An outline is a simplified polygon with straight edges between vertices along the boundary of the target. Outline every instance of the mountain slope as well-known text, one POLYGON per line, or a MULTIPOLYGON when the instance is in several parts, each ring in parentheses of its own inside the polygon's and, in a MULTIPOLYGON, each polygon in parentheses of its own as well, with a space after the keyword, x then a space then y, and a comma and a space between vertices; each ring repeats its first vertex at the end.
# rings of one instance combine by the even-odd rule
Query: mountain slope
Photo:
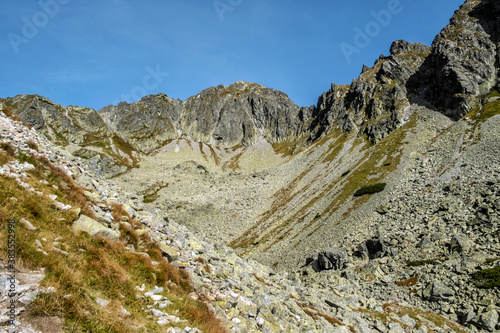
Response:
POLYGON ((147 96, 137 103, 123 103, 98 110, 59 106, 42 97, 22 95, 1 100, 3 104, 27 123, 79 156, 87 158, 89 167, 103 175, 114 178, 119 187, 134 193, 151 210, 158 209, 211 242, 229 244, 242 258, 255 259, 276 271, 298 274, 307 285, 318 290, 341 277, 362 285, 359 290, 381 304, 403 301, 410 305, 436 311, 472 328, 495 330, 499 319, 498 289, 483 291, 480 284, 496 282, 492 278, 473 280, 494 271, 500 251, 498 236, 500 151, 499 36, 500 4, 492 0, 467 0, 429 47, 421 44, 395 40, 388 56, 382 56, 349 85, 334 85, 319 97, 317 106, 297 107, 284 93, 252 83, 237 82, 229 86, 211 87, 184 101, 170 99, 164 94, 147 96), (467 290, 468 295, 460 295, 459 290, 467 290))

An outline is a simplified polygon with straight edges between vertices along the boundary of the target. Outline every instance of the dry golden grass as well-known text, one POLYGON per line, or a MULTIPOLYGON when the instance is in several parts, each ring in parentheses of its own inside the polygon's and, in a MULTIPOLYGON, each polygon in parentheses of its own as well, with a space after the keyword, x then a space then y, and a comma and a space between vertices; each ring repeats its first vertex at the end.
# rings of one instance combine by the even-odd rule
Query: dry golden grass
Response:
POLYGON ((418 283, 419 279, 416 277, 412 277, 410 278, 402 281, 398 281, 397 280, 396 285, 401 286, 409 287, 414 286, 418 283))
MULTIPOLYGON (((29 231, 21 222, 16 224, 16 254, 19 269, 36 269, 44 267, 46 275, 42 283, 45 287, 54 287, 56 292, 39 294, 29 310, 29 316, 43 317, 56 316, 63 319, 66 332, 164 332, 165 328, 158 325, 145 311, 147 305, 152 305, 152 301, 147 298, 136 298, 136 287, 145 284, 148 290, 160 285, 166 289, 163 295, 175 303, 165 310, 189 321, 177 324, 181 328, 187 325, 208 332, 218 333, 227 331, 203 302, 189 299, 188 294, 194 291, 186 271, 171 266, 163 257, 157 245, 147 236, 138 237, 134 228, 143 227, 139 222, 129 219, 132 226, 126 233, 122 228, 122 236, 119 242, 100 237, 94 238, 85 233, 73 234, 71 227, 79 215, 74 211, 59 211, 47 194, 56 194, 60 202, 81 208, 85 215, 94 216, 89 204, 83 193, 84 189, 75 184, 67 174, 47 160, 15 153, 7 144, 0 149, 0 156, 24 160, 35 165, 35 169, 29 172, 29 179, 24 180, 44 195, 39 195, 25 190, 13 179, 0 176, 0 259, 7 259, 7 221, 13 218, 17 220, 24 217, 38 229, 29 231), (131 242, 136 243, 149 257, 142 254, 128 251, 126 245, 131 242), (111 305, 103 309, 94 301, 98 297, 109 300, 111 305), (69 253, 67 256, 50 250, 57 237, 59 248, 69 253), (121 305, 133 315, 127 318, 120 317, 121 305), (35 240, 43 240, 42 248, 38 249, 35 240), (38 250, 43 250, 50 254, 46 256, 38 250), (47 180, 49 184, 40 183, 42 179, 47 180)), ((129 216, 122 205, 113 205, 114 217, 129 216)))
POLYGON ((27 146, 32 149, 38 151, 39 149, 38 144, 34 141, 31 139, 27 141, 27 146))

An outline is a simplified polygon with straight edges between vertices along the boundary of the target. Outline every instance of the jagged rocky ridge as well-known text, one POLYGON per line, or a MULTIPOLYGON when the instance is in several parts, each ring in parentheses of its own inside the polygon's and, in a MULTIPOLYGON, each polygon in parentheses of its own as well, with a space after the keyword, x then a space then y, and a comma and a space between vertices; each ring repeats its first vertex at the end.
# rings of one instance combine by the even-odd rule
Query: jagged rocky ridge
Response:
POLYGON ((69 106, 65 108, 39 96, 22 95, 3 100, 30 125, 40 130, 44 130, 61 143, 73 143, 80 146, 118 136, 138 152, 149 153, 184 134, 202 142, 229 147, 240 145, 249 146, 261 136, 271 143, 283 141, 294 141, 303 134, 309 134, 312 141, 334 128, 365 133, 371 141, 376 142, 400 126, 410 116, 404 112, 412 102, 421 103, 438 108, 445 114, 456 120, 477 105, 477 97, 484 95, 497 86, 499 69, 498 40, 499 31, 498 14, 498 4, 492 1, 467 1, 453 17, 448 25, 436 38, 431 47, 416 43, 396 41, 391 47, 389 56, 381 56, 371 69, 365 66, 360 76, 347 86, 332 85, 331 89, 320 96, 317 105, 312 107, 298 107, 284 93, 252 83, 238 82, 227 87, 221 85, 209 88, 183 102, 172 99, 163 94, 147 96, 137 103, 123 102, 116 106, 108 106, 96 112, 92 109, 69 106))

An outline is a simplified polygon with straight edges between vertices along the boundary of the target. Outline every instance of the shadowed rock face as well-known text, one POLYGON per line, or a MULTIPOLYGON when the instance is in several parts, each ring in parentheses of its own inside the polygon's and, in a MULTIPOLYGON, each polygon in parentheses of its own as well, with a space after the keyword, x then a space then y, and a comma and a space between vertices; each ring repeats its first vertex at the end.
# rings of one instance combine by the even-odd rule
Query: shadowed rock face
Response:
POLYGON ((329 91, 320 96, 315 112, 318 116, 316 122, 319 126, 316 134, 316 138, 333 127, 339 128, 344 131, 356 130, 367 135, 370 140, 374 142, 378 141, 394 130, 410 116, 404 113, 409 104, 406 87, 410 78, 416 74, 430 52, 430 48, 421 44, 411 44, 405 41, 400 40, 394 42, 391 48, 391 54, 387 57, 381 56, 372 68, 365 67, 359 78, 353 80, 350 86, 338 86, 333 84, 329 91))

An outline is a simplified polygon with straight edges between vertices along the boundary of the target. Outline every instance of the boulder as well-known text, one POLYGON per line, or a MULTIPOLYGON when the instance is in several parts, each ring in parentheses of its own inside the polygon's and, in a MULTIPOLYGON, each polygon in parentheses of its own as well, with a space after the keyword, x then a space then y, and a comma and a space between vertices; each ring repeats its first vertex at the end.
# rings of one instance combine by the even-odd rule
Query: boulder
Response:
POLYGON ((446 286, 442 282, 436 281, 429 284, 423 291, 423 297, 428 300, 435 302, 442 301, 447 301, 451 300, 455 293, 454 291, 446 286))
POLYGON ((84 191, 83 193, 87 199, 91 201, 91 202, 95 202, 99 201, 99 195, 96 193, 95 193, 88 191, 84 191))
POLYGON ((499 321, 499 315, 497 311, 493 310, 487 312, 485 312, 480 315, 478 322, 479 326, 491 332, 495 331, 496 326, 499 321))
POLYGON ((347 258, 347 254, 345 250, 337 248, 333 248, 328 251, 320 252, 318 255, 318 262, 320 270, 329 270, 333 269, 335 270, 339 270, 343 268, 347 258))
POLYGON ((361 243, 358 247, 358 251, 360 252, 363 257, 367 257, 370 259, 374 259, 379 258, 387 254, 388 253, 388 249, 387 247, 382 240, 378 239, 371 239, 361 243))
POLYGON ((114 240, 118 240, 120 236, 120 232, 114 230, 106 227, 91 218, 84 215, 81 215, 79 219, 74 222, 72 228, 75 232, 79 231, 83 231, 93 236, 100 235, 114 240))
POLYGON ((177 251, 163 242, 160 242, 159 245, 160 249, 162 252, 162 253, 169 261, 170 262, 176 261, 178 258, 179 257, 177 251))
POLYGON ((464 235, 459 234, 455 234, 452 239, 450 245, 450 252, 453 253, 462 253, 467 252, 469 251, 471 247, 471 243, 469 239, 464 235))

